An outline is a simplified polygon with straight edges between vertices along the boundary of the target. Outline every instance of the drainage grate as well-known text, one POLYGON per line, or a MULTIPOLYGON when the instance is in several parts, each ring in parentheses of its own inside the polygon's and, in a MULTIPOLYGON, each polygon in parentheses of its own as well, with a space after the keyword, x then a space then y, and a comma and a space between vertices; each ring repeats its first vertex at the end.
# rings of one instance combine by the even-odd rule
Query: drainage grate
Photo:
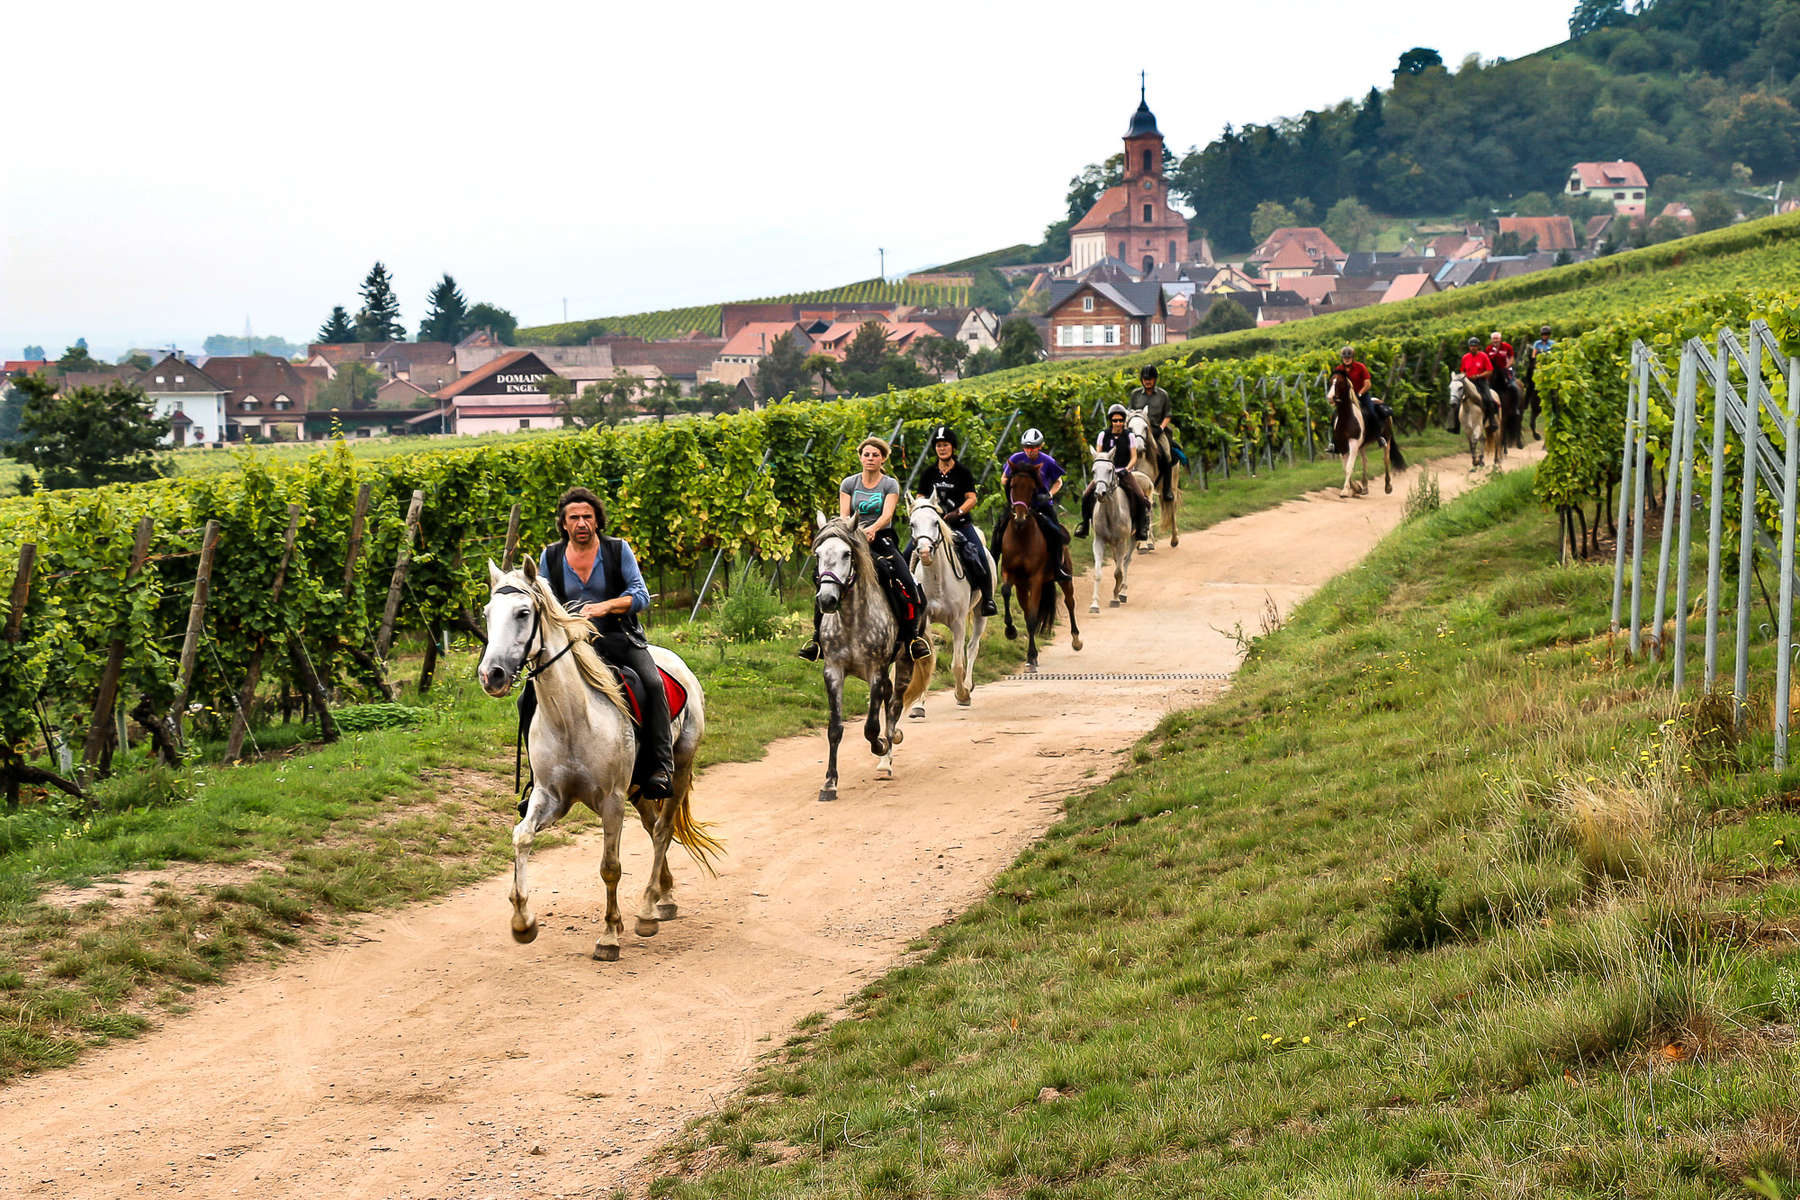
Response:
POLYGON ((1004 676, 999 682, 1076 681, 1225 681, 1232 677, 1230 673, 1218 672, 1136 673, 1122 672, 1064 673, 1022 673, 1004 676))

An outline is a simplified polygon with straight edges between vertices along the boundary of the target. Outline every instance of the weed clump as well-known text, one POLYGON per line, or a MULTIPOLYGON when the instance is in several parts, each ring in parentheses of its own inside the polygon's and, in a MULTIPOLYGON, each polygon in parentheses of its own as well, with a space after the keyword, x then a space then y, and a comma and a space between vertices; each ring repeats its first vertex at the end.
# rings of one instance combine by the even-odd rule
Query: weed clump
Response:
POLYGON ((720 609, 719 618, 721 630, 730 641, 741 644, 769 640, 776 636, 783 609, 780 601, 764 578, 747 563, 739 563, 735 572, 735 581, 720 609))
POLYGON ((1445 880, 1421 865, 1416 864, 1393 880, 1381 903, 1382 945, 1391 950, 1422 950, 1431 948, 1444 940, 1455 930, 1442 908, 1445 880))
POLYGON ((1404 507, 1403 522, 1410 522, 1440 510, 1442 502, 1438 475, 1433 472, 1420 472, 1408 492, 1404 507))

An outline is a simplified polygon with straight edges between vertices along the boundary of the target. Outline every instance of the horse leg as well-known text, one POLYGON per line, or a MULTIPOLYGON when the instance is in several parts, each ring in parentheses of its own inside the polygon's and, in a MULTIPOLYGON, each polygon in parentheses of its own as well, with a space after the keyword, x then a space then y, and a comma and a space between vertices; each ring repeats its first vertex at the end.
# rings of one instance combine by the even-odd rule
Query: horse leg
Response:
POLYGON ((972 701, 973 678, 977 659, 985 632, 985 628, 988 618, 977 610, 972 614, 964 654, 964 665, 962 671, 962 687, 957 698, 959 706, 969 706, 972 701))
POLYGON ((534 784, 525 815, 514 828, 512 838, 515 854, 513 881, 509 896, 513 911, 510 924, 513 939, 520 944, 532 943, 538 935, 538 921, 530 909, 527 865, 535 834, 553 824, 560 814, 554 798, 542 786, 534 784))
POLYGON ((875 777, 879 779, 892 779, 891 759, 893 744, 891 739, 882 736, 882 717, 884 708, 895 688, 887 668, 883 667, 870 682, 869 693, 869 707, 865 722, 865 736, 869 742, 872 753, 879 757, 875 777))
MULTIPOLYGON (((1071 638, 1070 643, 1072 650, 1079 651, 1083 648, 1076 619, 1076 604, 1072 581, 1061 584, 1069 617, 1071 638)), ((1054 593, 1051 598, 1050 609, 1054 613, 1054 593)))
POLYGON ((674 828, 673 816, 678 800, 673 796, 657 804, 653 820, 650 804, 640 800, 637 807, 651 838, 653 856, 648 878, 635 920, 635 933, 642 938, 652 937, 658 934, 662 903, 665 897, 664 882, 669 876, 667 852, 674 828))
POLYGON ((604 845, 600 874, 607 893, 605 929, 595 946, 593 956, 597 961, 616 961, 619 957, 623 928, 622 912, 618 904, 617 889, 622 873, 620 850, 623 819, 623 801, 618 795, 606 797, 601 806, 601 817, 604 845))
POLYGON ((1092 552, 1094 561, 1093 576, 1093 594, 1089 612, 1094 613, 1100 612, 1100 601, 1106 544, 1106 540, 1097 529, 1092 540, 1092 552))
MULTIPOLYGON (((1009 577, 1001 585, 1002 606, 1004 618, 1004 633, 1008 640, 1017 640, 1017 630, 1011 609, 1013 585, 1009 577)), ((1023 600, 1021 600, 1021 609, 1023 609, 1023 600)))
MULTIPOLYGON (((952 683, 957 702, 960 706, 967 706, 970 700, 971 674, 969 668, 967 634, 976 617, 974 590, 971 586, 970 605, 958 613, 949 627, 952 658, 952 683)), ((917 711, 922 711, 922 701, 917 711)))
POLYGON ((1340 498, 1349 498, 1353 495, 1352 484, 1355 466, 1354 444, 1347 446, 1344 458, 1345 475, 1343 484, 1340 490, 1340 498))
POLYGON ((1391 494, 1393 490, 1389 450, 1389 442, 1383 441, 1381 448, 1384 482, 1384 494, 1391 494))
POLYGON ((841 670, 828 665, 823 674, 828 700, 829 715, 828 726, 828 767, 824 783, 817 798, 823 803, 837 800, 838 772, 838 751, 844 729, 843 722, 843 693, 844 677, 841 670))
POLYGON ((1129 564, 1133 553, 1133 545, 1128 539, 1124 544, 1123 552, 1115 557, 1115 572, 1114 603, 1122 605, 1128 602, 1127 588, 1129 564))
POLYGON ((899 728, 899 718, 906 704, 915 691, 922 692, 931 678, 928 668, 936 662, 934 656, 925 660, 914 661, 903 658, 895 663, 895 678, 884 699, 884 719, 889 741, 889 753, 882 758, 891 779, 893 749, 904 740, 904 731, 899 728))

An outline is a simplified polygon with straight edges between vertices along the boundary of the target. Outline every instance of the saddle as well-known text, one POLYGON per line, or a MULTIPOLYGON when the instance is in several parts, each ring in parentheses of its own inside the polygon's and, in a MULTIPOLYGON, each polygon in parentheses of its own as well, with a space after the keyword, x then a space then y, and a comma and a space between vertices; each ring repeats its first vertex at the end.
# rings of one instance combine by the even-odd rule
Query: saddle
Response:
MULTIPOLYGON (((643 722, 643 682, 636 671, 629 667, 608 662, 607 666, 612 670, 625 691, 628 707, 633 724, 641 726, 643 722)), ((679 716, 686 705, 687 692, 680 682, 659 666, 658 671, 668 707, 672 724, 679 716)))

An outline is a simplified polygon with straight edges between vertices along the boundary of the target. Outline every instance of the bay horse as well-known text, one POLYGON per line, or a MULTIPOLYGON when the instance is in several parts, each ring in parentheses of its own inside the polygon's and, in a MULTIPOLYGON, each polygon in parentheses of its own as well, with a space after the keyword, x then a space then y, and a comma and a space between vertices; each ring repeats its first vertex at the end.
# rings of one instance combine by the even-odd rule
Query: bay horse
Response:
POLYGON ((1171 548, 1179 546, 1177 519, 1181 497, 1180 474, 1172 461, 1165 466, 1156 452, 1157 443, 1152 434, 1147 413, 1139 408, 1130 412, 1127 418, 1128 428, 1139 440, 1145 452, 1140 461, 1149 469, 1139 473, 1149 475, 1151 483, 1150 496, 1153 507, 1153 518, 1149 527, 1150 537, 1144 552, 1154 551, 1159 526, 1167 533, 1171 548), (1163 502, 1165 471, 1168 475, 1167 490, 1173 501, 1163 502))
MULTIPOLYGON (((567 614, 538 574, 535 560, 526 557, 521 570, 503 573, 489 561, 490 598, 486 606, 487 644, 477 668, 478 681, 488 696, 504 697, 527 669, 538 701, 527 733, 533 784, 512 835, 515 857, 510 899, 512 937, 528 944, 538 935, 538 922, 530 907, 526 868, 535 835, 551 827, 579 802, 599 814, 605 839, 600 873, 607 892, 605 930, 594 947, 595 960, 617 961, 623 926, 616 890, 622 873, 619 852, 625 803, 634 805, 652 842, 653 860, 634 926, 639 937, 655 936, 660 921, 677 915, 673 878, 667 860, 670 840, 678 841, 707 872, 723 848, 691 814, 695 757, 705 729, 704 696, 699 682, 676 653, 658 645, 649 649, 658 666, 686 691, 686 704, 673 716, 674 763, 672 796, 659 802, 644 798, 631 783, 638 742, 624 689, 590 643, 594 630, 587 619, 567 614)), ((644 686, 662 686, 662 680, 644 680, 644 686)))
POLYGON ((1497 470, 1505 452, 1499 414, 1488 415, 1479 388, 1458 370, 1450 376, 1449 394, 1450 404, 1458 409, 1460 426, 1468 441, 1472 464, 1471 471, 1478 470, 1490 459, 1497 470))
MULTIPOLYGON (((912 499, 908 522, 913 536, 913 571, 927 602, 928 620, 945 626, 950 632, 952 679, 958 706, 971 705, 975 663, 988 619, 981 611, 981 592, 967 574, 954 541, 955 536, 934 497, 918 496, 912 499)), ((986 561, 990 580, 996 576, 995 565, 973 525, 970 530, 986 561)), ((909 711, 912 718, 925 717, 922 695, 909 711)))
POLYGON ((1500 428, 1502 451, 1500 457, 1504 458, 1504 448, 1508 445, 1523 449, 1522 431, 1523 417, 1526 401, 1524 389, 1513 375, 1510 382, 1502 382, 1500 374, 1497 370, 1490 382, 1490 386, 1500 406, 1500 428))
POLYGON ((1391 417, 1383 416, 1377 428, 1367 429, 1367 415, 1346 371, 1341 366, 1333 368, 1327 387, 1327 396, 1333 406, 1332 449, 1344 456, 1345 476, 1340 498, 1368 494, 1367 448, 1373 440, 1381 451, 1384 475, 1384 492, 1392 494, 1392 473, 1406 469, 1407 464, 1396 438, 1391 417), (1362 480, 1359 485, 1351 478, 1359 461, 1362 467, 1362 480))
MULTIPOLYGON (((1011 612, 1012 592, 1017 588, 1028 639, 1027 672, 1037 671, 1036 635, 1040 628, 1047 632, 1054 625, 1057 582, 1043 531, 1039 526, 1032 504, 1041 489, 1035 474, 1022 470, 1011 476, 1008 485, 1009 515, 1003 526, 999 552, 1004 582, 1001 586, 1006 637, 1016 640, 1017 631, 1011 612)), ((1067 606, 1071 630, 1071 648, 1078 652, 1082 647, 1076 616, 1072 581, 1060 584, 1067 606)), ((1065 568, 1072 568, 1072 560, 1066 547, 1063 551, 1065 568)))
POLYGON ((838 785, 837 753, 843 733, 843 685, 849 675, 869 683, 869 704, 863 732, 878 760, 876 779, 893 778, 892 751, 905 737, 897 722, 903 705, 915 702, 930 684, 937 653, 915 663, 903 649, 898 624, 881 583, 867 537, 851 518, 828 519, 817 513, 812 549, 817 562, 815 604, 819 613, 818 640, 829 709, 827 773, 817 799, 822 802, 836 801, 838 785))
POLYGON ((1119 469, 1108 452, 1095 454, 1092 461, 1094 504, 1092 526, 1092 550, 1094 559, 1093 596, 1090 606, 1090 613, 1099 613, 1103 570, 1106 556, 1110 553, 1114 566, 1112 596, 1108 606, 1116 608, 1127 602, 1127 573, 1135 547, 1130 499, 1117 477, 1119 469))

